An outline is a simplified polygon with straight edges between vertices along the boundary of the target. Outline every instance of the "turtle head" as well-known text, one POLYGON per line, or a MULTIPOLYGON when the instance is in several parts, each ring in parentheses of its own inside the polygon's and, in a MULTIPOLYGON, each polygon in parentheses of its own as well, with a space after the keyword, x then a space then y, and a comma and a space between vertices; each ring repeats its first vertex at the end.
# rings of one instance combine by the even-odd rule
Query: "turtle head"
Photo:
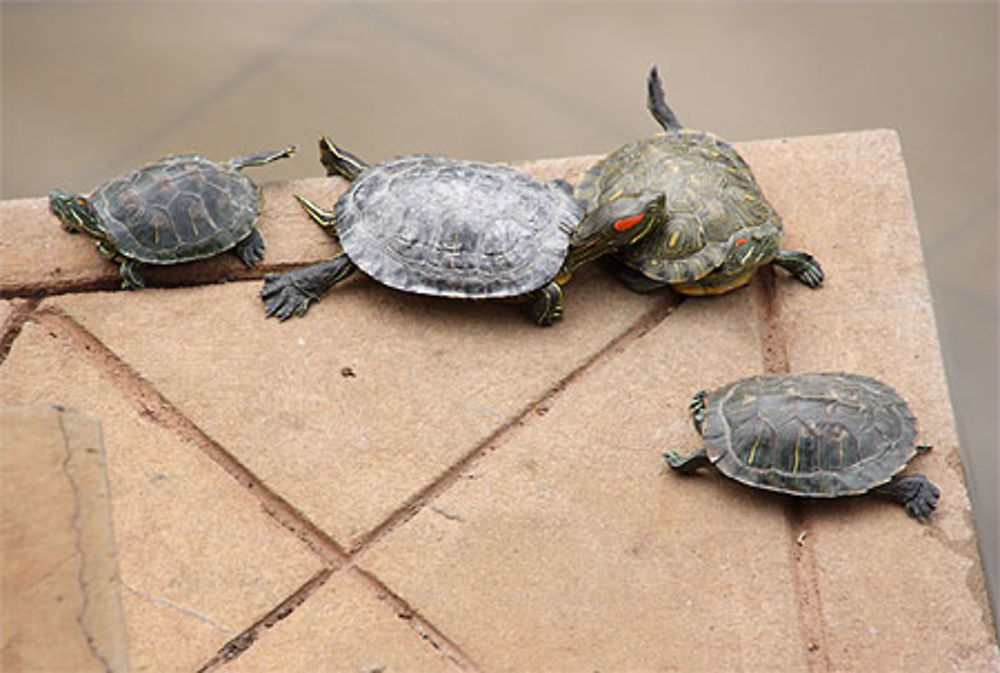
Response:
POLYGON ((567 272, 571 272, 580 265, 634 244, 666 219, 665 195, 659 194, 654 198, 645 200, 623 197, 606 202, 587 214, 571 236, 567 258, 564 266, 567 272))
POLYGON ((49 195, 49 203, 50 211, 60 220, 67 231, 74 233, 82 231, 100 240, 104 240, 106 236, 100 217, 90 200, 81 195, 72 195, 57 189, 52 189, 49 195))

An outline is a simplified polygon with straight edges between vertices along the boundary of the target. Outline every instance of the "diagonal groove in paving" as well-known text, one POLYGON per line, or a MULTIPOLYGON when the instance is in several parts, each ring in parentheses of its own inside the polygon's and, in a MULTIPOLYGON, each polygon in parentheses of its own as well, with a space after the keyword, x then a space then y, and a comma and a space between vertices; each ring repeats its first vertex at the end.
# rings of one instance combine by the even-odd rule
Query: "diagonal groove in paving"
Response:
MULTIPOLYGON (((789 553, 795 575, 793 579, 798 606, 800 631, 806 650, 806 658, 810 671, 825 673, 832 670, 824 630, 817 564, 813 548, 804 542, 807 537, 814 534, 808 525, 803 503, 794 498, 788 498, 785 504, 785 515, 789 530, 789 553)), ((786 336, 781 319, 781 302, 776 287, 775 270, 768 266, 758 271, 753 283, 753 299, 757 309, 757 318, 760 326, 762 357, 766 373, 790 373, 790 367, 786 336)))
POLYGON ((252 492, 261 503, 263 509, 283 527, 291 532, 331 567, 342 565, 348 557, 341 547, 281 496, 274 492, 220 444, 186 416, 172 403, 94 335, 68 315, 55 307, 42 307, 29 318, 81 349, 100 372, 107 376, 115 386, 140 407, 140 413, 197 446, 244 487, 252 492))
POLYGON ((40 299, 29 299, 22 303, 17 303, 6 321, 0 328, 0 365, 5 360, 21 330, 41 301, 40 299))
POLYGON ((323 560, 327 567, 260 619, 228 642, 200 670, 212 670, 238 656, 253 644, 262 632, 284 618, 341 570, 353 572, 431 647, 466 671, 479 668, 457 645, 374 575, 355 566, 354 560, 367 549, 410 519, 458 480, 481 459, 490 453, 507 437, 532 418, 540 415, 586 372, 612 358, 661 322, 683 302, 682 298, 667 292, 662 301, 555 384, 544 394, 531 402, 359 540, 350 550, 346 550, 281 496, 268 487, 233 455, 185 415, 167 398, 86 328, 60 309, 51 306, 39 308, 40 298, 26 303, 8 320, 2 343, 9 348, 25 321, 34 321, 82 350, 94 366, 140 408, 140 413, 197 446, 260 501, 265 512, 292 533, 323 560))
POLYGON ((610 359, 617 353, 622 351, 632 342, 640 338, 669 316, 683 301, 683 297, 668 291, 664 293, 664 299, 617 336, 558 381, 545 393, 531 402, 425 487, 412 496, 381 523, 359 539, 349 551, 352 561, 378 541, 409 520, 440 495, 447 490, 484 457, 490 453, 508 437, 533 418, 539 416, 573 384, 589 371, 610 359))

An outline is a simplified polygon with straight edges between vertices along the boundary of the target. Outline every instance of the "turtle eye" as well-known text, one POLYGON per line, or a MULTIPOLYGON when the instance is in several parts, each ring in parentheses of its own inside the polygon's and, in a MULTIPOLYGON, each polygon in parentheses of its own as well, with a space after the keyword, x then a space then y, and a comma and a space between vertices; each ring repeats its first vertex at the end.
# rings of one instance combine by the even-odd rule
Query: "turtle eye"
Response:
POLYGON ((641 221, 645 215, 645 213, 642 213, 621 219, 614 222, 613 227, 616 231, 623 232, 629 230, 641 221))

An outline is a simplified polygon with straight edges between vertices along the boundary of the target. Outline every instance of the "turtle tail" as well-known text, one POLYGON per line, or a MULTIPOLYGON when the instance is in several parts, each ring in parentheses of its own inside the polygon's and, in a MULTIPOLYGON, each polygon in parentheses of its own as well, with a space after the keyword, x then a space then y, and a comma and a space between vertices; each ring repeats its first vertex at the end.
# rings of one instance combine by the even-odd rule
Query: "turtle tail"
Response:
POLYGON ((666 103, 661 80, 655 65, 650 70, 647 80, 647 106, 653 116, 662 127, 669 133, 675 133, 683 128, 676 116, 666 103))

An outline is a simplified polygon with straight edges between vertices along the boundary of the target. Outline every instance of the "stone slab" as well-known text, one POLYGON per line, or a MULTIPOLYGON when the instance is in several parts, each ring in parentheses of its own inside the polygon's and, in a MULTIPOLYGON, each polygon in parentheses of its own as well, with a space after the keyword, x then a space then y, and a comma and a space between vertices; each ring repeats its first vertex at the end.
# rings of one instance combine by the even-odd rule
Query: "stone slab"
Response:
POLYGON ((172 290, 62 296, 44 302, 68 313, 138 371, 200 427, 343 546, 350 547, 441 474, 645 314, 670 300, 669 296, 642 296, 629 292, 596 268, 567 285, 565 319, 554 328, 536 328, 515 306, 503 303, 465 302, 421 297, 389 290, 360 275, 330 292, 303 317, 282 323, 265 318, 257 281, 172 290))
POLYGON ((789 544, 792 537, 781 499, 753 494, 713 475, 685 481, 665 472, 660 452, 668 447, 688 451, 699 445, 686 408, 693 392, 715 381, 759 371, 763 367, 754 309, 744 292, 719 299, 687 302, 652 331, 585 373, 539 417, 527 422, 404 527, 392 533, 361 557, 360 564, 381 578, 454 639, 485 670, 807 670, 806 648, 799 634, 799 616, 789 544))
POLYGON ((765 280, 722 299, 686 301, 654 331, 584 376, 537 421, 499 446, 405 526, 380 539, 360 560, 488 667, 517 669, 554 667, 653 668, 677 665, 694 669, 903 670, 919 666, 936 670, 995 670, 998 661, 928 293, 898 138, 890 131, 744 144, 765 192, 786 212, 787 244, 819 255, 829 278, 823 289, 811 293, 776 271, 773 300, 765 280), (689 480, 657 473, 658 449, 697 447, 684 406, 694 390, 713 387, 744 374, 787 366, 792 371, 858 370, 888 380, 909 398, 936 452, 919 459, 918 468, 943 489, 943 503, 927 525, 916 524, 897 505, 870 497, 828 502, 800 502, 743 488, 712 474, 689 480), (503 639, 501 647, 486 647, 487 634, 503 639))
POLYGON ((7 671, 58 670, 123 672, 129 670, 126 635, 119 590, 119 579, 100 426, 98 420, 71 410, 49 406, 0 408, 0 546, 3 550, 2 583, 2 668, 7 671))
MULTIPOLYGON (((218 648, 304 584, 323 565, 306 547, 262 512, 258 501, 186 439, 153 422, 111 373, 57 324, 28 321, 0 369, 0 404, 54 403, 101 415, 106 449, 130 660, 135 670, 191 670, 208 660, 218 648)), ((34 481, 27 474, 24 479, 4 484, 7 489, 28 493, 34 481)))
POLYGON ((409 625, 410 616, 395 613, 372 588, 360 579, 356 571, 348 570, 337 574, 293 613, 274 628, 263 633, 257 642, 239 657, 226 665, 224 670, 244 673, 278 671, 287 673, 323 671, 398 671, 431 672, 458 671, 462 669, 424 641, 420 634, 409 625))

